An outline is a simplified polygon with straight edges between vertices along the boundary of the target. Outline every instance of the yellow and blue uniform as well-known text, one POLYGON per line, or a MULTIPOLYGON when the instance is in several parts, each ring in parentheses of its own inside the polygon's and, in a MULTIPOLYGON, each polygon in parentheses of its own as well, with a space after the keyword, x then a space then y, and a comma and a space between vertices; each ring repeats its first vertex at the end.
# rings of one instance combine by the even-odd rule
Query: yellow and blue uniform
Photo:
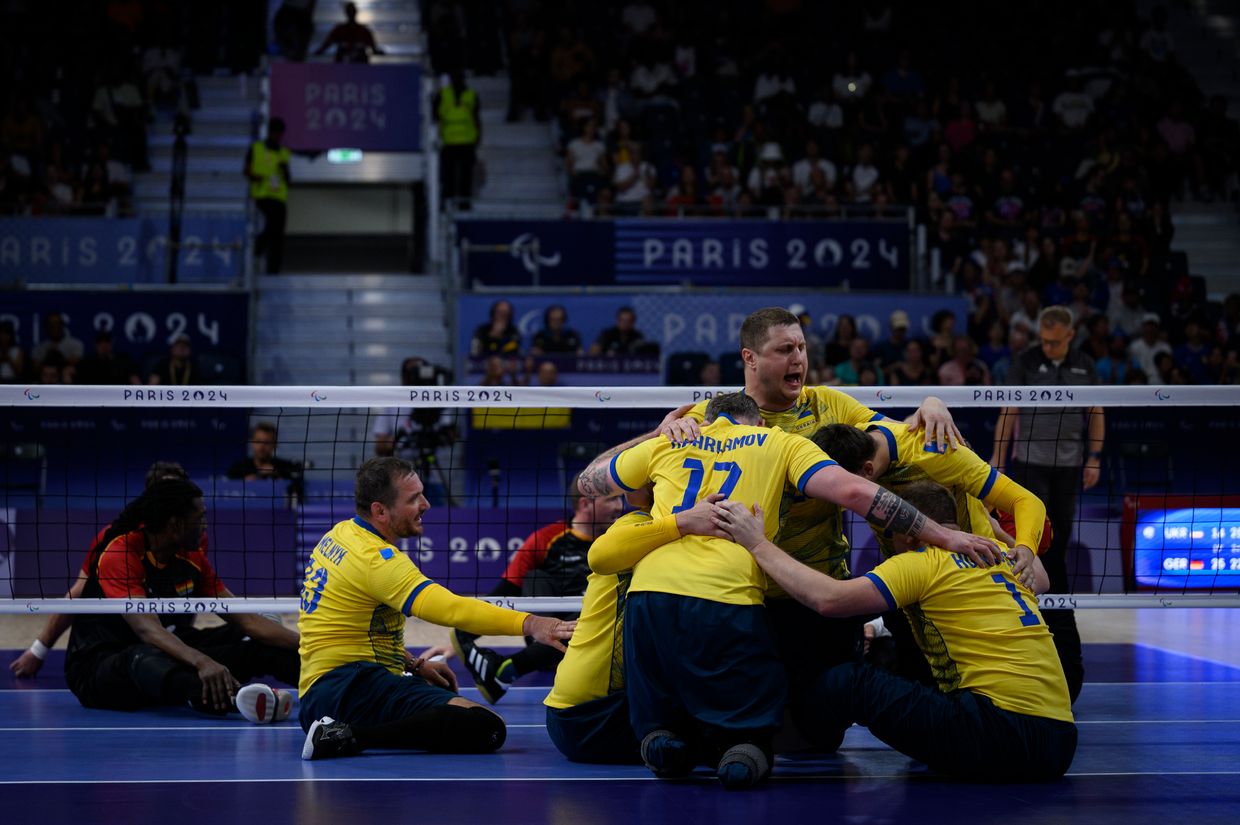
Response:
MULTIPOLYGON (((638 740, 663 727, 677 732, 702 724, 723 742, 751 741, 763 746, 781 720, 787 685, 762 604, 766 578, 748 551, 732 542, 712 537, 683 536, 654 550, 636 563, 628 595, 624 634, 625 677, 633 731, 638 740)), ((657 524, 716 491, 742 503, 762 506, 767 537, 775 535, 785 484, 800 490, 815 473, 835 463, 812 442, 777 430, 738 424, 724 416, 704 427, 694 442, 674 446, 665 438, 654 438, 618 454, 610 463, 614 482, 630 490, 655 481, 652 515, 657 524)))
MULTIPOLYGON (((928 478, 948 489, 957 502, 957 524, 961 530, 992 539, 996 538, 988 514, 987 505, 1015 514, 1016 542, 1036 550, 1045 521, 1045 507, 1037 497, 999 472, 966 446, 945 450, 924 442, 918 433, 911 432, 904 424, 892 421, 864 425, 867 431, 880 433, 886 442, 890 458, 889 467, 876 482, 898 494, 905 485, 928 478)), ((894 552, 890 533, 874 528, 884 558, 890 558, 894 552)))
MULTIPOLYGON (((724 415, 703 429, 698 440, 677 446, 663 438, 650 439, 613 457, 610 467, 614 482, 631 491, 653 480, 655 501, 651 513, 655 519, 691 508, 698 499, 717 492, 748 505, 757 504, 763 508, 766 535, 774 536, 779 524, 779 507, 786 483, 799 491, 817 470, 836 463, 809 441, 792 437, 779 430, 736 424, 724 415)), ((733 542, 713 537, 685 536, 650 553, 635 565, 631 592, 655 591, 738 605, 762 604, 766 578, 748 551, 733 542)))
MULTIPOLYGON (((822 673, 835 664, 859 660, 862 651, 862 618, 827 618, 789 597, 774 580, 768 580, 765 593, 767 614, 772 627, 777 652, 786 667, 790 690, 790 707, 795 724, 818 751, 829 752, 835 750, 843 736, 843 729, 832 733, 810 733, 800 719, 814 708, 813 686, 822 673)), ((806 497, 789 484, 780 507, 780 528, 773 542, 796 560, 835 579, 848 579, 851 548, 844 532, 843 510, 834 503, 806 497)), ((809 440, 820 428, 833 424, 860 426, 888 419, 837 389, 819 386, 802 388, 794 405, 782 411, 760 410, 766 426, 809 440)), ((700 403, 685 415, 702 421, 707 401, 700 403)))
POLYGON ((933 547, 897 554, 866 574, 892 609, 902 607, 922 630, 926 656, 932 660, 938 686, 929 686, 871 665, 846 663, 829 670, 817 684, 817 699, 811 724, 833 730, 856 723, 866 726, 874 737, 941 772, 975 781, 1017 782, 1056 779, 1069 770, 1078 742, 1066 682, 1053 642, 1035 598, 1014 576, 1011 563, 980 569, 966 557, 933 547))
POLYGON ((323 715, 354 724, 378 724, 420 709, 449 701, 455 694, 426 684, 421 678, 401 678, 405 663, 404 624, 410 616, 483 635, 520 635, 527 614, 495 607, 476 600, 458 597, 425 576, 405 554, 393 546, 369 522, 357 517, 337 524, 315 546, 303 579, 299 620, 301 670, 299 689, 301 700, 300 718, 304 728, 323 715))
POLYGON ((1052 638, 1038 608, 1036 596, 1014 576, 1010 559, 990 568, 980 568, 962 554, 925 548, 891 557, 866 574, 883 595, 891 609, 904 608, 941 691, 947 693, 964 689, 983 694, 1005 711, 1073 722, 1066 682, 1052 638))
MULTIPOLYGON (((554 744, 571 761, 598 763, 639 763, 639 748, 629 721, 629 710, 624 689, 623 652, 623 629, 625 605, 632 572, 626 571, 612 574, 590 573, 576 629, 556 673, 553 686, 545 701, 547 730, 554 744)), ((590 547, 606 553, 614 546, 646 552, 680 536, 673 522, 657 524, 646 511, 632 511, 619 519, 590 547)))
MULTIPOLYGON (((807 498, 793 487, 789 487, 782 511, 779 531, 773 542, 794 558, 812 568, 838 579, 849 578, 849 543, 844 534, 842 509, 834 503, 807 498)), ((803 387, 795 404, 787 410, 779 411, 760 410, 766 426, 808 439, 820 428, 836 423, 858 426, 871 422, 886 420, 884 416, 866 407, 848 395, 828 387, 803 387)), ((787 594, 775 582, 769 581, 766 595, 768 599, 787 598, 787 594)), ((685 416, 702 422, 707 402, 703 401, 689 410, 685 416)))

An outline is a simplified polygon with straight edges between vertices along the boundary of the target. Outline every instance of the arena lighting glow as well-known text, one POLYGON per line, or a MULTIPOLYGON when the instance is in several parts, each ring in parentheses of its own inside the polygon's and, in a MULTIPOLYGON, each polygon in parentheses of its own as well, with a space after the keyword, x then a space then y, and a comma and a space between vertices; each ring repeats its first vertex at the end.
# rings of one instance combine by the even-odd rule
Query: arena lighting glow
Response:
POLYGON ((327 151, 327 162, 334 164, 353 164, 360 163, 363 158, 363 152, 361 149, 347 148, 334 148, 327 151))

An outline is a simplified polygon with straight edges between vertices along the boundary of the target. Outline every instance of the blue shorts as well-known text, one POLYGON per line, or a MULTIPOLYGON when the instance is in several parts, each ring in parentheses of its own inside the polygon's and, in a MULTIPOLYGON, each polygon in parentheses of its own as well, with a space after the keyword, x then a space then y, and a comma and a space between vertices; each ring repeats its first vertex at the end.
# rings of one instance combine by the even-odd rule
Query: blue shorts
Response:
POLYGON ((546 725, 549 736, 559 751, 570 761, 600 764, 641 764, 639 745, 631 726, 627 699, 625 691, 618 691, 604 697, 567 708, 546 707, 546 725))
POLYGON ((658 592, 637 592, 628 594, 624 627, 625 682, 634 734, 639 741, 652 731, 665 728, 680 732, 695 724, 730 731, 770 732, 780 727, 787 695, 787 677, 776 650, 767 615, 762 605, 736 605, 658 592))
POLYGON ((445 689, 431 685, 419 677, 395 675, 382 666, 371 662, 355 662, 337 667, 319 678, 299 700, 299 721, 304 731, 315 721, 325 716, 356 726, 366 727, 380 725, 407 718, 422 710, 446 704, 458 695, 445 689))

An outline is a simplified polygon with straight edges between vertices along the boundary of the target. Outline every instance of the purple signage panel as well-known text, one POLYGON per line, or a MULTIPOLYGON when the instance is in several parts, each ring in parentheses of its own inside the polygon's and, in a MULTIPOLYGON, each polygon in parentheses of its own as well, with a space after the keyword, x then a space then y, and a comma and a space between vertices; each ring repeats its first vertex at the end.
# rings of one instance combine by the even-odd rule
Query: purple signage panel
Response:
POLYGON ((273 117, 282 117, 286 124, 285 145, 295 151, 323 151, 333 148, 348 148, 384 152, 420 152, 421 66, 414 64, 393 64, 277 63, 272 66, 270 112, 273 117))

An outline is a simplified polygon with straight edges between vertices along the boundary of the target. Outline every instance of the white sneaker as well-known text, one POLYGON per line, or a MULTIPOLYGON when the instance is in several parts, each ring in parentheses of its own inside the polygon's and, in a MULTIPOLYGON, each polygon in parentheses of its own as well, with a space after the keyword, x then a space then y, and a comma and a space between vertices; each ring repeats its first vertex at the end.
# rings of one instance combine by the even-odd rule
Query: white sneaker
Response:
POLYGON ((260 724, 283 721, 289 717, 294 703, 292 691, 272 688, 264 684, 256 683, 244 686, 238 691, 235 701, 238 710, 244 718, 253 723, 260 724))

